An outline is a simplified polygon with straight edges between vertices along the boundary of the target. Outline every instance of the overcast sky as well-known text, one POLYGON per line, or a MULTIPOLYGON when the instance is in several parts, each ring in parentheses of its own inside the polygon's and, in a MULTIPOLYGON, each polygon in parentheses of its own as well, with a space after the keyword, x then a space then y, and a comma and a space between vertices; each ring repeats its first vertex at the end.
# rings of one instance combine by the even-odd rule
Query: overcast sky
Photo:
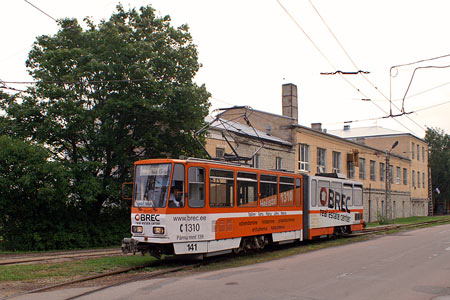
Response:
MULTIPOLYGON (((299 103, 299 124, 307 126, 320 121, 326 129, 341 129, 346 121, 353 121, 351 127, 378 126, 411 133, 423 139, 426 127, 438 127, 450 134, 450 68, 442 68, 450 64, 450 21, 450 2, 446 0, 339 0, 226 0, 160 0, 146 1, 129 0, 121 2, 125 8, 151 5, 161 15, 171 15, 173 25, 188 24, 199 53, 199 60, 203 65, 195 79, 198 84, 205 84, 212 96, 211 101, 213 108, 246 105, 258 110, 281 114, 281 85, 286 82, 298 85, 299 103), (404 103, 404 111, 411 114, 396 118, 385 118, 390 112, 389 98, 393 100, 392 111, 394 115, 400 113, 402 102, 415 67, 433 66, 441 68, 423 68, 417 70, 404 103), (390 67, 448 55, 449 56, 395 69, 390 77, 390 67), (371 73, 356 75, 321 75, 321 73, 332 73, 338 70, 345 72, 365 71, 371 73)), ((2 45, 0 49, 0 81, 31 81, 24 64, 32 44, 39 35, 55 34, 59 28, 52 18, 74 17, 81 21, 87 15, 97 21, 111 16, 118 1, 104 0, 79 0, 75 1, 27 0, 52 17, 47 16, 23 0, 3 1, 0 23, 2 30, 2 45)), ((8 85, 23 89, 23 85, 8 85)))

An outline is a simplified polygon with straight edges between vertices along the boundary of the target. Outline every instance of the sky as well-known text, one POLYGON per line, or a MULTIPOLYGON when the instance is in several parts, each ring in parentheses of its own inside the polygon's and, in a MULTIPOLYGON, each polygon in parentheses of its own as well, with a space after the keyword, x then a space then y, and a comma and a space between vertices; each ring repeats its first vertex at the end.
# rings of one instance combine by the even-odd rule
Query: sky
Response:
MULTIPOLYGON (((423 139, 427 127, 443 129, 446 133, 450 133, 450 41, 449 1, 445 0, 239 0, 120 0, 125 9, 150 5, 162 16, 170 15, 173 26, 188 24, 194 42, 197 46, 202 67, 195 77, 196 83, 205 85, 211 96, 212 110, 237 105, 247 105, 254 109, 281 115, 281 86, 287 82, 298 86, 299 125, 309 126, 313 123, 322 123, 322 127, 330 130, 343 128, 344 123, 354 127, 378 126, 409 133, 423 139), (405 115, 393 118, 387 116, 401 114, 403 102, 405 115), (359 71, 364 73, 344 74, 359 71)), ((59 28, 53 19, 90 17, 96 22, 110 17, 119 1, 103 0, 52 1, 48 0, 3 0, 0 25, 3 30, 0 51, 0 80, 6 82, 31 81, 25 65, 28 53, 37 36, 55 34, 59 28)), ((7 83, 11 87, 23 89, 25 85, 7 83)))

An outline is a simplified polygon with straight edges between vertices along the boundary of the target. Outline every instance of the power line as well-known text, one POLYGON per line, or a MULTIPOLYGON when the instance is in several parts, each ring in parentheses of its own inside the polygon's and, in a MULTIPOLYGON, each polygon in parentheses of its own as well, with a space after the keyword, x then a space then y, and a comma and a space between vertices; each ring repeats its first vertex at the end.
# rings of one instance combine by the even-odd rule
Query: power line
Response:
POLYGON ((40 11, 40 12, 44 14, 53 20, 57 23, 57 20, 44 11, 33 4, 26 0, 23 0, 27 3, 32 6, 36 9, 40 11))
POLYGON ((413 113, 414 113, 426 110, 440 106, 447 104, 449 104, 450 102, 450 101, 447 101, 445 102, 433 105, 423 108, 413 111, 413 113))
MULTIPOLYGON (((309 0, 310 5, 311 5, 330 33, 341 48, 347 57, 351 62, 355 68, 355 69, 359 69, 358 67, 349 54, 340 42, 336 35, 334 33, 328 25, 324 19, 313 4, 311 0, 309 0)), ((392 110, 391 108, 389 116, 395 120, 401 125, 411 132, 408 128, 399 121, 395 119, 394 118, 395 117, 404 115, 411 121, 423 130, 425 131, 424 127, 413 120, 407 116, 405 115, 403 111, 402 114, 398 115, 392 115, 392 110)), ((375 90, 377 90, 392 106, 392 102, 380 91, 378 87, 371 82, 364 74, 362 71, 360 74, 375 90)), ((394 105, 398 110, 400 110, 395 104, 394 105)))
POLYGON ((0 89, 4 89, 20 92, 27 92, 24 90, 22 90, 11 87, 5 86, 0 86, 0 89))
MULTIPOLYGON (((404 99, 409 99, 420 95, 434 90, 450 84, 450 82, 448 82, 439 85, 416 93, 408 96, 404 99)), ((351 100, 366 101, 385 101, 385 99, 369 99, 355 98, 351 100)), ((398 99, 393 99, 390 101, 400 101, 404 100, 400 98, 398 99)))
MULTIPOLYGON (((277 0, 277 2, 294 23, 303 33, 313 45, 316 49, 334 70, 338 70, 323 52, 314 42, 311 38, 299 24, 295 19, 289 12, 282 4, 279 0, 277 0)), ((369 99, 369 97, 367 96, 344 76, 340 73, 338 73, 341 78, 345 80, 348 84, 358 91, 361 95, 362 94, 365 99, 369 99)), ((389 114, 384 110, 384 109, 374 102, 370 102, 374 105, 380 110, 387 115, 389 114)), ((403 127, 410 132, 413 132, 410 129, 396 119, 393 119, 403 127)), ((352 62, 351 58, 350 59, 352 62)), ((358 69, 360 68, 355 68, 358 69)))
POLYGON ((55 83, 62 84, 77 84, 82 83, 86 84, 95 83, 107 83, 128 82, 140 82, 149 81, 153 79, 148 79, 142 78, 144 79, 127 79, 107 80, 89 80, 84 82, 74 81, 2 81, 3 83, 10 84, 51 84, 55 83))
MULTIPOLYGON (((383 116, 385 117, 372 118, 357 120, 351 120, 342 122, 332 123, 327 124, 329 125, 333 125, 340 124, 344 123, 345 124, 361 122, 370 121, 374 121, 384 119, 390 117, 388 116, 383 116)), ((410 112, 404 113, 401 115, 406 114, 411 114, 434 108, 440 106, 450 103, 450 101, 445 101, 447 102, 444 102, 429 106, 414 110, 410 112)))
POLYGON ((420 69, 437 68, 449 68, 450 66, 450 65, 445 65, 447 66, 427 66, 419 67, 415 68, 412 75, 406 91, 402 100, 402 110, 403 114, 405 112, 404 107, 404 102, 407 94, 410 88, 415 75, 416 71, 420 69))

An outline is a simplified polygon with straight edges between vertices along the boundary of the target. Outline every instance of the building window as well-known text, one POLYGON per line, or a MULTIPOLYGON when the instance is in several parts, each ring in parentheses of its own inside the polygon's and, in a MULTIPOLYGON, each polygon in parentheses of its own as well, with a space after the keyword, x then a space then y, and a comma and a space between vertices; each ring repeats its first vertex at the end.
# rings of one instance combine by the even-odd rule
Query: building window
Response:
POLYGON ((385 168, 385 164, 380 162, 380 181, 384 182, 385 180, 386 171, 385 168))
POLYGON ((417 175, 417 187, 420 188, 421 186, 421 180, 420 173, 418 170, 417 175))
POLYGON ((251 164, 252 167, 255 168, 259 168, 260 166, 260 154, 255 154, 252 159, 251 164))
POLYGON ((282 158, 280 157, 276 157, 276 164, 275 168, 278 170, 282 170, 282 158))
POLYGON ((339 152, 333 151, 332 154, 332 164, 333 168, 332 172, 335 173, 340 173, 341 171, 341 153, 339 152))
POLYGON ((359 158, 359 178, 361 179, 365 179, 366 175, 366 170, 365 159, 363 158, 359 158))
POLYGON ((403 183, 404 185, 408 185, 408 173, 406 168, 403 168, 403 183))
POLYGON ((309 155, 309 145, 303 144, 299 144, 299 170, 302 171, 309 171, 309 166, 310 162, 309 155))
POLYGON ((376 162, 372 160, 370 162, 370 180, 375 181, 376 181, 376 162))
POLYGON ((415 172, 413 169, 412 174, 412 186, 415 187, 416 187, 415 178, 415 172))
POLYGON ((412 142, 412 159, 416 158, 415 157, 415 144, 416 143, 412 142))
POLYGON ((225 153, 225 149, 223 148, 221 148, 217 147, 216 150, 216 158, 223 158, 225 153))
POLYGON ((422 161, 425 162, 425 150, 423 146, 422 149, 422 161))
POLYGON ((326 150, 321 148, 317 148, 317 172, 320 173, 325 173, 326 171, 326 150))
POLYGON ((347 164, 347 177, 350 178, 354 178, 354 165, 352 161, 349 161, 347 164))
POLYGON ((422 187, 425 188, 426 187, 425 184, 425 173, 422 173, 422 187))
POLYGON ((401 184, 401 169, 402 168, 398 167, 396 169, 396 184, 401 184))
POLYGON ((421 145, 417 144, 417 160, 420 160, 420 146, 421 145))

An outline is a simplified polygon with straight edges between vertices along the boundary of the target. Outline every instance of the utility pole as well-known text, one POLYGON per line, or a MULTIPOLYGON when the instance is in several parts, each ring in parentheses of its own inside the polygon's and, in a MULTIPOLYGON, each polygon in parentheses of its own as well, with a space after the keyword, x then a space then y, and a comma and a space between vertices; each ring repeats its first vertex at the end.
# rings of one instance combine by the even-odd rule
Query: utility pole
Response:
POLYGON ((390 150, 386 149, 386 155, 385 164, 386 162, 385 168, 386 174, 385 178, 386 178, 385 186, 386 192, 385 190, 386 219, 390 221, 393 220, 392 208, 391 197, 391 178, 390 155, 392 150, 398 145, 398 141, 395 141, 390 150))

